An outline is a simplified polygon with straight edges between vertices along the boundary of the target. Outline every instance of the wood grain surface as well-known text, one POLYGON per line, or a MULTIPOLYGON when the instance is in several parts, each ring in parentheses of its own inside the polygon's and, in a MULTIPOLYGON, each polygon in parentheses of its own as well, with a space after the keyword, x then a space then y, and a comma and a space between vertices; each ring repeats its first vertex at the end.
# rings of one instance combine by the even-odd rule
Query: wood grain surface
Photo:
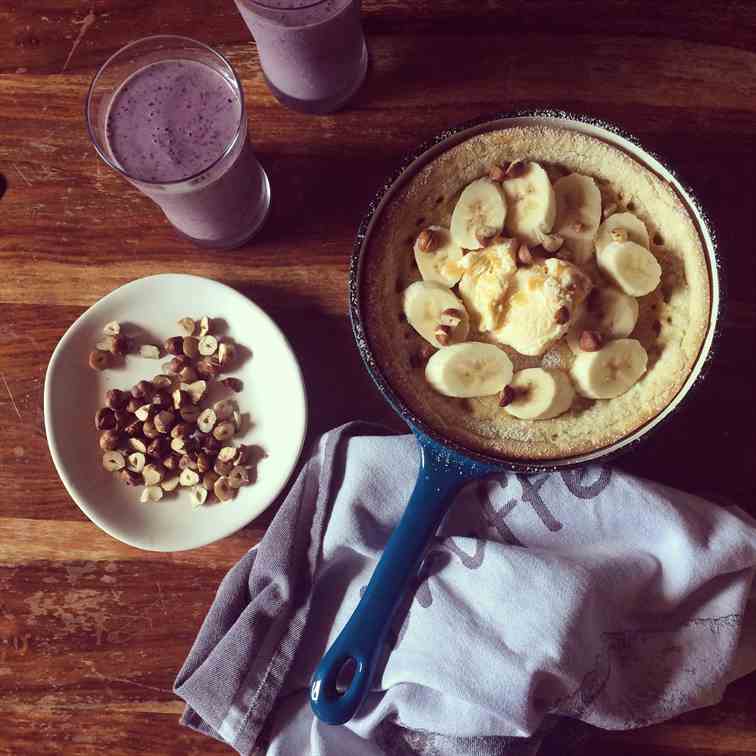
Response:
MULTIPOLYGON (((715 359, 692 401, 659 434, 619 463, 624 469, 755 511, 756 416, 753 377, 756 370, 756 235, 754 177, 756 173, 756 4, 748 0, 702 3, 668 2, 517 0, 364 0, 364 19, 371 61, 367 84, 344 112, 320 118, 287 111, 272 98, 263 81, 256 50, 231 0, 0 0, 0 411, 0 713, 0 754, 228 754, 229 748, 178 727, 181 705, 170 688, 224 573, 264 532, 270 513, 225 541, 189 553, 153 554, 124 546, 92 526, 66 495, 48 456, 43 427, 42 394, 46 365, 57 341, 76 317, 101 296, 133 278, 158 272, 190 271, 232 284, 267 309, 288 335, 302 363, 310 398, 310 438, 349 419, 366 418, 403 428, 380 398, 361 366, 346 318, 346 272, 355 230, 371 196, 402 155, 445 127, 484 114, 532 106, 558 107, 616 121, 665 158, 695 190, 716 227, 727 278, 727 309, 715 359), (99 161, 86 136, 82 112, 83 96, 98 65, 120 46, 137 37, 164 32, 190 35, 224 51, 244 81, 252 142, 272 181, 272 217, 255 241, 233 252, 201 252, 175 236, 158 209, 99 161)), ((571 754, 756 754, 755 675, 732 684, 720 705, 627 734, 587 730, 568 748, 571 754)), ((569 752, 554 743, 546 756, 569 752)))

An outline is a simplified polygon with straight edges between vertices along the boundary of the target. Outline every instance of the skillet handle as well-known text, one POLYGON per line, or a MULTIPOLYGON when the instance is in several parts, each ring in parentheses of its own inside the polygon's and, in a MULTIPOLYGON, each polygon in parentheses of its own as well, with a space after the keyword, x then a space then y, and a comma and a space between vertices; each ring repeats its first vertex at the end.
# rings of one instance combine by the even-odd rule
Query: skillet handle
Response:
POLYGON ((396 610, 421 564, 427 546, 461 487, 474 478, 493 473, 496 469, 457 454, 424 435, 418 435, 421 459, 418 479, 402 518, 392 534, 377 565, 364 594, 349 620, 320 662, 312 678, 310 689, 310 701, 313 712, 320 720, 333 725, 343 724, 354 716, 368 693, 381 656, 384 640, 396 610), (339 672, 349 659, 354 662, 353 674, 346 690, 339 694, 336 683, 339 672))

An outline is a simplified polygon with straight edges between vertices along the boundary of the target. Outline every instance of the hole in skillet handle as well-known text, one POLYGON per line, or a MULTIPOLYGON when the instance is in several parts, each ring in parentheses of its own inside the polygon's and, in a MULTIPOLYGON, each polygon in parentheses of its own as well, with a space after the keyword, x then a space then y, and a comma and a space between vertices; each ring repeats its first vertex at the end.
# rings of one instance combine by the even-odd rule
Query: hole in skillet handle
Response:
POLYGON ((344 694, 351 685, 357 670, 357 665, 356 660, 352 657, 348 657, 342 664, 338 671, 335 683, 335 691, 340 696, 344 694))

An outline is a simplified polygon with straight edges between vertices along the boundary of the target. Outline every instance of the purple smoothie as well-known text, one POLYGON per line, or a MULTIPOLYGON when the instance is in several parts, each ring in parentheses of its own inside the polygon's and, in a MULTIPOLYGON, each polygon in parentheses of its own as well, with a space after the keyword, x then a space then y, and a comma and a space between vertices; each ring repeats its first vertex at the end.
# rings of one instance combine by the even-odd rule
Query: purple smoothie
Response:
POLYGON ((234 246, 250 235, 250 224, 258 222, 260 197, 267 199, 267 182, 246 140, 246 118, 238 92, 223 75, 207 64, 186 58, 162 60, 143 67, 127 78, 113 96, 107 115, 106 137, 109 150, 115 163, 141 190, 159 204, 170 221, 180 232, 198 243, 210 246, 234 246))
POLYGON ((235 0, 238 8, 255 40, 264 74, 273 92, 285 105, 308 112, 330 112, 339 108, 359 89, 365 77, 367 66, 367 51, 361 24, 359 0, 235 0))

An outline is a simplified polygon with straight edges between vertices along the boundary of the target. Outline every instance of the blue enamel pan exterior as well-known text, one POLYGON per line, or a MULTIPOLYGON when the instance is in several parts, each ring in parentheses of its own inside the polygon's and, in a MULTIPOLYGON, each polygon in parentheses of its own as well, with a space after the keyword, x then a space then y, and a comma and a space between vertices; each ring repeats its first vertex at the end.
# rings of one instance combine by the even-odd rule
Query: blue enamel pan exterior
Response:
POLYGON ((441 134, 405 159, 374 199, 359 228, 350 273, 350 314, 356 342, 367 368, 382 394, 412 429, 417 438, 421 457, 419 476, 405 512, 389 540, 365 592, 353 614, 316 669, 310 687, 311 708, 317 717, 328 724, 343 724, 355 715, 370 689, 384 652, 384 641, 396 611, 420 567, 426 549, 460 488, 475 479, 507 471, 530 473, 563 469, 597 460, 606 461, 634 447, 672 413, 699 382, 710 361, 721 315, 721 272, 711 225, 691 193, 659 159, 641 148, 635 139, 615 127, 586 117, 554 111, 537 111, 495 116, 464 124, 441 134), (546 124, 579 130, 621 147, 673 185, 697 222, 708 257, 712 296, 711 325, 693 372, 675 399, 662 413, 630 436, 610 446, 588 454, 563 459, 533 462, 487 456, 461 446, 437 432, 409 409, 385 379, 366 336, 361 307, 361 290, 371 282, 363 280, 363 254, 372 228, 389 198, 423 165, 455 144, 479 133, 515 125, 546 124), (351 678, 339 686, 339 674, 349 661, 351 678))

